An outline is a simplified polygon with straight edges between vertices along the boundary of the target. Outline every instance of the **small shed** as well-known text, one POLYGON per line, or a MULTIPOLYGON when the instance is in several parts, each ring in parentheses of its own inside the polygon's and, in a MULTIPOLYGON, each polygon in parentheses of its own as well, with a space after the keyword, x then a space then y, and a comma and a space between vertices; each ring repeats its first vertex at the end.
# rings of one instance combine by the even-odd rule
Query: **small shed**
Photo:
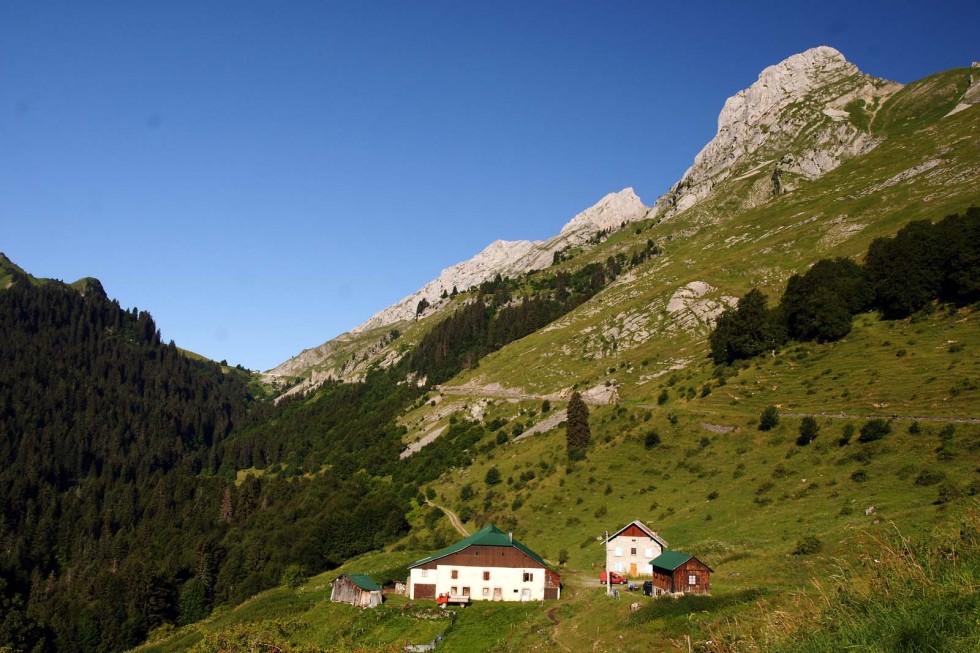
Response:
POLYGON ((343 602, 359 607, 376 607, 382 603, 382 588, 368 576, 364 574, 343 574, 334 580, 330 600, 334 602, 343 602))
POLYGON ((653 572, 652 581, 654 586, 664 592, 706 594, 710 593, 710 574, 713 570, 695 557, 691 555, 677 551, 666 551, 650 562, 653 572))

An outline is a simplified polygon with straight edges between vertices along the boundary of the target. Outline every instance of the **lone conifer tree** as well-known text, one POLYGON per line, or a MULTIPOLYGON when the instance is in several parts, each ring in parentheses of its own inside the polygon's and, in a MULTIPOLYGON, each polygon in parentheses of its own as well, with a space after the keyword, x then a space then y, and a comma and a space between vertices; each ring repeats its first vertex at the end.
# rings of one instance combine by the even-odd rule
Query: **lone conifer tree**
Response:
POLYGON ((575 460, 582 460, 585 456, 585 451, 589 444, 591 435, 588 419, 589 411, 580 394, 576 391, 570 397, 567 408, 566 429, 567 446, 569 458, 575 460))

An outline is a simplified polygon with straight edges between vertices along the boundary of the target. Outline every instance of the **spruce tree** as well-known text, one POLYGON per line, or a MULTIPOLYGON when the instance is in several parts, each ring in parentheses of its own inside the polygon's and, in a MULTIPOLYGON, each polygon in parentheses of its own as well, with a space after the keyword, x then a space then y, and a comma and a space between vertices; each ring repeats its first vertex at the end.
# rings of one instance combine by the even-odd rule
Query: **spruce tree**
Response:
POLYGON ((568 454, 571 459, 581 459, 585 457, 585 452, 590 442, 591 434, 588 420, 589 411, 582 398, 580 393, 576 391, 570 397, 567 408, 566 431, 568 454))

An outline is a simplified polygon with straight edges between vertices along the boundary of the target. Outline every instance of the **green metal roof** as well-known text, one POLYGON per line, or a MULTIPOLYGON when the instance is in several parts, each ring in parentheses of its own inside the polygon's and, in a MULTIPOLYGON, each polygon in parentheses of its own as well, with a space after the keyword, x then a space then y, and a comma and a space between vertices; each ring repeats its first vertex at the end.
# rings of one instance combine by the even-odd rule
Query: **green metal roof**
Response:
POLYGON ((412 564, 408 568, 413 568, 460 551, 470 546, 491 546, 512 547, 521 551, 546 568, 550 568, 538 554, 517 540, 512 540, 509 534, 504 532, 490 524, 479 531, 450 546, 412 564))
POLYGON ((361 589, 368 591, 379 591, 383 589, 375 582, 366 574, 349 574, 344 574, 348 579, 361 589))
POLYGON ((676 551, 665 551, 659 556, 649 562, 652 566, 669 571, 673 571, 694 557, 691 555, 676 551))

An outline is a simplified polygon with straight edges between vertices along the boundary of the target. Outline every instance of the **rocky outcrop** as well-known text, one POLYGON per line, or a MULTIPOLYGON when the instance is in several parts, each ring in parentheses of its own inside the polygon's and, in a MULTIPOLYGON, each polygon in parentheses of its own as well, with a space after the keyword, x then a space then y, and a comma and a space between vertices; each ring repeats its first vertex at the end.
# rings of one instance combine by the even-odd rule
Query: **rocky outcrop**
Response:
POLYGON ((865 102, 861 107, 875 107, 901 86, 864 75, 837 50, 822 45, 790 57, 779 64, 766 68, 755 83, 727 100, 719 116, 717 134, 701 151, 680 181, 655 203, 651 216, 667 218, 694 206, 710 195, 718 184, 732 177, 763 174, 768 185, 774 172, 778 170, 779 191, 766 194, 772 196, 792 189, 785 180, 786 173, 813 180, 832 170, 845 160, 876 145, 871 136, 850 117, 855 103, 865 102))
POLYGON ((631 187, 619 192, 608 194, 595 205, 578 214, 563 227, 558 235, 546 241, 496 241, 472 258, 443 270, 437 278, 395 304, 381 311, 362 324, 352 329, 352 333, 358 333, 402 321, 416 319, 419 303, 424 300, 429 307, 437 308, 444 293, 451 293, 454 287, 461 293, 498 275, 514 277, 551 265, 555 251, 584 244, 599 231, 608 231, 645 217, 650 208, 644 206, 631 187))

